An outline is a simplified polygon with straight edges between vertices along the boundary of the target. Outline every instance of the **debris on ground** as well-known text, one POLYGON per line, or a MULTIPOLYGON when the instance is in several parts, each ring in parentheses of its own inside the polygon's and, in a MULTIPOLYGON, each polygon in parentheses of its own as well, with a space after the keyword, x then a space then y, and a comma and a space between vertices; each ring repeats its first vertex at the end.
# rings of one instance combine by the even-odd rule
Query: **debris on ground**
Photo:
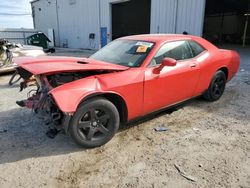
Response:
POLYGON ((195 182, 196 180, 197 179, 189 175, 187 175, 185 171, 181 170, 179 165, 175 164, 174 165, 175 169, 176 168, 180 175, 187 179, 187 180, 195 182))
POLYGON ((201 131, 197 128, 191 128, 195 131, 201 131))
POLYGON ((250 85, 250 81, 244 81, 244 83, 247 83, 245 84, 250 85))
POLYGON ((162 125, 157 127, 156 127, 153 129, 157 132, 162 132, 170 130, 162 125))
POLYGON ((5 129, 1 130, 0 129, 0 133, 6 133, 8 131, 5 129))
POLYGON ((54 128, 55 129, 50 129, 46 132, 46 136, 52 139, 56 138, 55 137, 60 131, 54 128))

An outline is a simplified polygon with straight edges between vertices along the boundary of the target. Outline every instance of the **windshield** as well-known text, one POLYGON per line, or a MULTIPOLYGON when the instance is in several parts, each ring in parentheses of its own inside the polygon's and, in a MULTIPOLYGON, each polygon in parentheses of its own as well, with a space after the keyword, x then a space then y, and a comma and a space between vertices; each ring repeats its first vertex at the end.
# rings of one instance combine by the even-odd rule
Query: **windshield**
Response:
POLYGON ((130 67, 139 67, 143 62, 153 47, 154 43, 141 41, 131 40, 117 40, 112 42, 108 45, 101 49, 91 56, 89 57, 92 59, 103 61, 111 63, 125 66, 130 67))

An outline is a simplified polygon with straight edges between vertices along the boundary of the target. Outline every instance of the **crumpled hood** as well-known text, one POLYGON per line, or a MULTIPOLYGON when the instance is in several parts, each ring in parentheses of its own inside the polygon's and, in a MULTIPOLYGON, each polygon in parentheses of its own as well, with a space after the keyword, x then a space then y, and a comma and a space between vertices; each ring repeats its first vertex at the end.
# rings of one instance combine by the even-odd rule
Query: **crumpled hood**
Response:
POLYGON ((29 57, 22 57, 16 58, 14 59, 14 63, 35 75, 46 74, 50 74, 62 72, 74 72, 78 71, 97 70, 115 70, 120 71, 129 69, 129 67, 122 66, 114 64, 103 62, 88 58, 67 57, 59 56, 60 57, 54 56, 42 56, 40 57, 35 57, 37 58, 29 57))

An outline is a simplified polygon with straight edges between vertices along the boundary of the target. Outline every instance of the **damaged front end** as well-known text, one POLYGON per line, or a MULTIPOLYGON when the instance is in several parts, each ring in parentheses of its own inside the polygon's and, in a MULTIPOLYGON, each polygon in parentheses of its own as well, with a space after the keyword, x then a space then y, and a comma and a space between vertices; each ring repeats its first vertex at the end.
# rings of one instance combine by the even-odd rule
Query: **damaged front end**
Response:
POLYGON ((48 57, 28 58, 18 58, 13 61, 18 65, 17 70, 19 75, 23 78, 23 82, 20 83, 20 89, 21 91, 29 87, 32 90, 28 92, 27 99, 15 102, 20 106, 29 108, 46 122, 49 126, 50 130, 53 130, 50 136, 51 131, 46 135, 52 137, 59 131, 63 130, 67 133, 69 123, 72 116, 77 109, 77 107, 82 100, 90 94, 99 92, 100 93, 106 86, 104 82, 100 83, 99 75, 114 73, 120 71, 124 71, 129 69, 129 67, 108 63, 86 58, 64 57, 48 57))
POLYGON ((25 88, 30 87, 31 89, 27 94, 27 99, 19 101, 15 101, 19 106, 28 108, 38 115, 39 118, 43 120, 46 124, 47 125, 49 125, 49 130, 46 134, 51 138, 53 138, 58 132, 62 130, 63 127, 62 127, 65 116, 60 110, 57 106, 51 95, 50 96, 49 91, 53 89, 53 88, 49 82, 47 76, 43 75, 39 75, 35 76, 33 75, 29 72, 19 67, 18 72, 23 79, 23 80, 25 80, 20 83, 20 91, 24 90, 25 88))
MULTIPOLYGON (((48 74, 34 75, 22 67, 18 67, 17 70, 19 74, 24 81, 20 83, 20 91, 21 91, 27 88, 32 88, 27 94, 27 99, 15 102, 20 106, 25 107, 31 109, 35 113, 42 119, 44 120, 47 125, 49 125, 49 130, 46 135, 52 138, 60 131, 67 132, 69 123, 74 111, 62 111, 59 107, 57 103, 52 93, 61 86, 87 77, 96 76, 100 74, 105 74, 110 73, 115 71, 111 70, 94 70, 71 72, 67 72, 48 74)), ((63 95, 62 97, 65 98, 64 102, 69 101, 70 103, 69 95, 63 95)), ((74 98, 74 93, 68 90, 68 94, 71 94, 70 99, 74 98)), ((85 89, 82 84, 78 86, 85 89)), ((95 82, 93 82, 93 87, 96 87, 95 82)), ((61 97, 61 103, 63 99, 61 97)), ((79 89, 76 90, 79 91, 79 89)))

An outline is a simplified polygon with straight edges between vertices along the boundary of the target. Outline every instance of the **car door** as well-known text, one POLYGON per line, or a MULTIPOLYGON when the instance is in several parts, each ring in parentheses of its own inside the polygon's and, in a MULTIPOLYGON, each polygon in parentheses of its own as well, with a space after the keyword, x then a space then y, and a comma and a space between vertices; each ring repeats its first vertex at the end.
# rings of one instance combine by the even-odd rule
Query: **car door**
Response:
POLYGON ((192 97, 199 78, 199 66, 196 61, 193 57, 192 51, 188 42, 189 41, 175 41, 173 42, 169 42, 163 45, 158 51, 145 71, 144 86, 144 101, 143 110, 145 114, 179 102, 183 101, 192 97), (164 58, 168 57, 177 60, 176 66, 165 67, 159 72, 155 71, 159 66, 164 58))

